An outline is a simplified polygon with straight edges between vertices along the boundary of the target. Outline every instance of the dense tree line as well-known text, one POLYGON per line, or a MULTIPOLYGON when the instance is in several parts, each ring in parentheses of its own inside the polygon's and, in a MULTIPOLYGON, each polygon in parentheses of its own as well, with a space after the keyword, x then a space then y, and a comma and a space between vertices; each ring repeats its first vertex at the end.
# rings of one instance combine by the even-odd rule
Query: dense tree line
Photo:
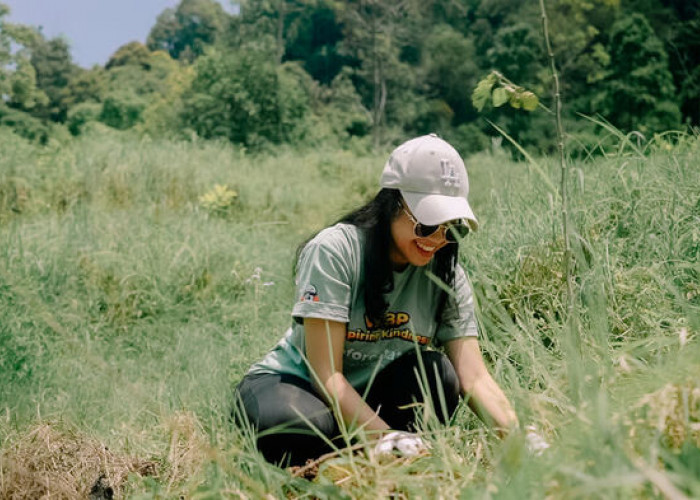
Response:
MULTIPOLYGON (((495 132, 489 121, 501 127, 523 145, 544 150, 551 147, 551 80, 541 34, 541 15, 539 1, 476 0, 243 0, 236 15, 227 13, 216 0, 185 0, 159 14, 145 44, 131 41, 118 49, 104 66, 82 69, 73 63, 67 42, 60 38, 46 40, 39 30, 7 22, 8 8, 0 2, 0 124, 39 142, 67 130, 75 136, 97 123, 118 129, 135 129, 143 134, 227 139, 253 149, 279 143, 312 144, 335 140, 340 146, 355 142, 378 145, 414 134, 437 131, 457 144, 464 153, 484 149, 495 132), (538 94, 542 106, 530 114, 514 106, 476 108, 471 96, 478 82, 495 70, 506 83, 538 94)), ((635 130, 648 137, 666 130, 697 126, 700 121, 700 0, 547 0, 548 20, 562 87, 571 150, 599 141, 595 125, 578 115, 600 116, 625 132, 635 130)), ((507 94, 494 92, 492 104, 502 104, 507 94)))

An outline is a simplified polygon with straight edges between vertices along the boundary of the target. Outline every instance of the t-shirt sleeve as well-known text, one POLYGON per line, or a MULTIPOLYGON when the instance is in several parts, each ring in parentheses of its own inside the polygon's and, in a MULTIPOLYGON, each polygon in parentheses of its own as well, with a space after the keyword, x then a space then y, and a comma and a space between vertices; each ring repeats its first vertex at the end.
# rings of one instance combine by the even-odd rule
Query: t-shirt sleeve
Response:
POLYGON ((470 284, 462 267, 458 265, 455 271, 455 294, 447 297, 445 305, 436 334, 436 339, 441 344, 460 337, 478 336, 478 329, 475 316, 473 292, 470 284))
POLYGON ((292 316, 296 318, 313 318, 326 319, 345 323, 349 322, 349 316, 353 278, 353 260, 349 253, 348 246, 337 238, 317 238, 307 244, 302 252, 297 269, 296 292, 296 302, 292 311, 292 316))

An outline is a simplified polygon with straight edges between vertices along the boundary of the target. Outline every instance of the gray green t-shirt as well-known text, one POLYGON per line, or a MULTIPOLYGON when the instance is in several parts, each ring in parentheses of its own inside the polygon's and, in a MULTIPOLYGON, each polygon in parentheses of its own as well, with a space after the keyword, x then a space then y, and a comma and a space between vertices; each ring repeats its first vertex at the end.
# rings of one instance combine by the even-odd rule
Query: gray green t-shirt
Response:
POLYGON ((354 225, 340 223, 323 230, 306 245, 301 254, 297 268, 296 293, 297 301, 292 310, 293 324, 279 343, 262 360, 251 367, 249 373, 285 373, 311 380, 305 357, 305 339, 303 318, 321 318, 348 324, 343 355, 343 373, 353 387, 360 388, 366 385, 372 375, 409 350, 442 344, 456 338, 477 335, 472 292, 462 267, 457 265, 455 276, 455 294, 448 297, 439 322, 435 317, 441 290, 435 279, 430 277, 430 265, 423 267, 408 266, 402 271, 393 273, 394 286, 392 291, 385 295, 388 305, 383 327, 376 326, 365 316, 364 293, 364 233, 354 225))

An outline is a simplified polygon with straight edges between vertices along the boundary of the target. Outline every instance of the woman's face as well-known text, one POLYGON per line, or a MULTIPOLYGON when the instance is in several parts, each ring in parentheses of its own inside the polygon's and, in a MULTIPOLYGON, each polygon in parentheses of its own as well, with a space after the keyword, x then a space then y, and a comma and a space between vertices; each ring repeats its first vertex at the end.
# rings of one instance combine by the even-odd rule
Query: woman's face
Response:
POLYGON ((420 267, 428 264, 434 256, 436 252, 448 244, 443 230, 439 230, 428 237, 421 238, 416 236, 414 232, 414 223, 409 217, 405 210, 400 210, 398 214, 391 223, 392 245, 390 252, 390 257, 395 268, 401 268, 408 264, 420 267))

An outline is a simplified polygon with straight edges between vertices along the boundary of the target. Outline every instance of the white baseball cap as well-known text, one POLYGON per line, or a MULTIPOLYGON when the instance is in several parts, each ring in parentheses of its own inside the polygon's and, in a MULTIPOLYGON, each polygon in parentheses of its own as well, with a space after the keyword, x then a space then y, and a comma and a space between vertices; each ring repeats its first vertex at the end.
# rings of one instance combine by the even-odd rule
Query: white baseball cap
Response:
POLYGON ((430 134, 412 139, 400 145, 393 151, 384 167, 380 180, 381 187, 399 189, 412 214, 421 223, 427 225, 436 225, 452 220, 464 219, 472 231, 478 230, 478 222, 467 200, 469 189, 468 177, 465 165, 458 152, 448 143, 434 134, 430 134))

